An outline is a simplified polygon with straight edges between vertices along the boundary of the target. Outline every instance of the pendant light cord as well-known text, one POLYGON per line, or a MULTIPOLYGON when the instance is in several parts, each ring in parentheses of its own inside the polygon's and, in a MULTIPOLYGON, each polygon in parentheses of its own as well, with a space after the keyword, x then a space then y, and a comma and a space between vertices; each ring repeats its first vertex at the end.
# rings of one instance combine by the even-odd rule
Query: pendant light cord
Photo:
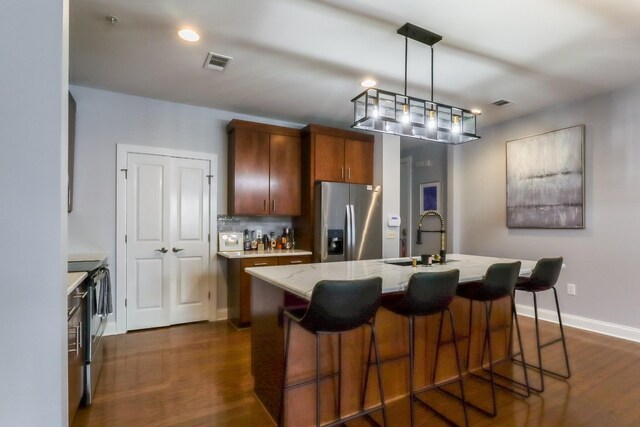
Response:
POLYGON ((404 94, 406 97, 407 93, 407 74, 408 54, 408 39, 409 38, 405 37, 405 67, 404 86, 404 94))
MULTIPOLYGON (((434 95, 434 48, 432 44, 431 46, 431 102, 433 102, 434 95)), ((406 87, 405 90, 406 92, 406 87)))

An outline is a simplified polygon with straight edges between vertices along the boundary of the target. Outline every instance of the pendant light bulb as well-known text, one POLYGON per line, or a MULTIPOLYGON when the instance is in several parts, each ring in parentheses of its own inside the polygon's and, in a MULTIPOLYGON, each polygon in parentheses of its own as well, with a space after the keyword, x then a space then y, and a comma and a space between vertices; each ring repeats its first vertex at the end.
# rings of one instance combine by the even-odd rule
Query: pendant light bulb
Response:
POLYGON ((408 104, 404 104, 403 107, 403 111, 401 120, 403 124, 408 124, 410 121, 409 107, 408 104))
POLYGON ((428 128, 432 130, 436 129, 437 125, 436 115, 436 111, 432 109, 430 109, 428 113, 428 122, 427 124, 428 128))
POLYGON ((373 100, 372 111, 372 117, 377 118, 379 117, 378 101, 375 97, 373 100))
POLYGON ((459 134, 461 130, 460 125, 460 118, 461 117, 453 115, 452 129, 452 133, 457 135, 458 134, 459 134))

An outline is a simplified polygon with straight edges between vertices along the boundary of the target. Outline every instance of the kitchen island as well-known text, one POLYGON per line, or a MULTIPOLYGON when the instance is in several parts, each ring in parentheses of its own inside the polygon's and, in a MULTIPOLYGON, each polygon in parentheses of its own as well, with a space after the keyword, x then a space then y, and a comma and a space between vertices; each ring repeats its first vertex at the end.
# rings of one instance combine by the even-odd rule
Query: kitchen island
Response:
MULTIPOLYGON (((383 279, 383 294, 392 294, 404 291, 412 274, 416 272, 433 272, 460 269, 460 283, 481 279, 489 266, 495 263, 517 261, 512 259, 450 254, 446 265, 420 266, 416 267, 395 265, 393 260, 374 260, 268 267, 249 268, 245 271, 252 276, 252 373, 255 382, 254 391, 274 419, 278 418, 282 383, 284 347, 284 324, 282 312, 284 308, 304 306, 309 302, 314 285, 322 279, 348 280, 377 276, 383 279)), ((292 324, 287 384, 304 384, 288 390, 285 396, 286 425, 295 426, 314 425, 315 384, 304 382, 315 377, 315 337, 292 324)), ((376 320, 380 347, 385 398, 388 402, 404 397, 408 394, 406 382, 408 342, 407 319, 380 308, 376 320)), ((369 335, 364 327, 344 334, 342 415, 346 416, 358 410, 366 362, 369 335)), ((479 306, 473 310, 472 330, 469 331, 469 302, 456 297, 451 306, 455 319, 457 338, 461 355, 466 354, 467 346, 471 346, 470 370, 480 366, 483 323, 479 306)), ((439 316, 428 317, 416 319, 416 343, 417 359, 427 363, 416 363, 416 387, 430 383, 435 353, 439 316)), ((504 299, 495 303, 492 318, 494 357, 506 357, 510 335, 510 300, 504 299)), ((455 360, 450 329, 445 322, 444 343, 440 351, 441 357, 437 372, 437 383, 456 376, 455 360)), ((324 423, 334 419, 334 393, 337 381, 335 376, 329 376, 320 381, 323 398, 322 418, 324 423)), ((322 375, 328 375, 337 370, 337 336, 323 336, 322 375)), ((376 389, 375 370, 371 370, 366 406, 374 406, 379 399, 376 389)), ((522 260, 521 275, 529 274, 535 265, 534 261, 522 260)))

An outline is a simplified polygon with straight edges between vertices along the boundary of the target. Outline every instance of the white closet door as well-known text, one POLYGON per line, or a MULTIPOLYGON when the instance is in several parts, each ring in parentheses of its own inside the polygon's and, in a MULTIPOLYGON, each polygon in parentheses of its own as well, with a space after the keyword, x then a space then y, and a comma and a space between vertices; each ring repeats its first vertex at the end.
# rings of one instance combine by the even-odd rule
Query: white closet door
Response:
POLYGON ((128 177, 127 182, 127 330, 166 326, 170 324, 170 270, 171 266, 170 237, 170 161, 170 157, 142 154, 129 154, 127 160, 128 177))
POLYGON ((171 246, 170 254, 171 262, 171 301, 170 318, 171 324, 208 320, 209 312, 209 202, 210 193, 207 175, 210 173, 210 161, 175 158, 172 161, 170 234, 171 246))

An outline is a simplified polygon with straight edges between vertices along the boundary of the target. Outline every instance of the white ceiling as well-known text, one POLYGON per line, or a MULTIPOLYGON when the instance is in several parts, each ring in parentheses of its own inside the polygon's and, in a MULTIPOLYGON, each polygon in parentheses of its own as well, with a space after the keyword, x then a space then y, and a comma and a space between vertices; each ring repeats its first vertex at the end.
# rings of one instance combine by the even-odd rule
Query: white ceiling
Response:
MULTIPOLYGON (((376 79, 380 88, 402 93, 404 73, 404 38, 395 33, 407 21, 442 35, 444 39, 435 46, 435 100, 467 108, 482 108, 479 126, 512 118, 549 106, 622 87, 640 79, 640 0, 460 0, 453 2, 430 0, 141 0, 72 0, 70 14, 71 83, 137 95, 301 123, 320 123, 347 127, 353 121, 351 98, 363 90, 358 83, 367 77, 376 79), (208 51, 234 57, 224 73, 202 69, 208 51), (178 39, 176 31, 186 25, 197 30, 202 38, 194 44, 178 39), (489 104, 502 97, 513 101, 513 105, 500 108, 489 104), (120 21, 113 26, 104 17, 116 15, 120 21)), ((429 48, 411 40, 409 44, 409 95, 425 98, 429 96, 429 48)))

